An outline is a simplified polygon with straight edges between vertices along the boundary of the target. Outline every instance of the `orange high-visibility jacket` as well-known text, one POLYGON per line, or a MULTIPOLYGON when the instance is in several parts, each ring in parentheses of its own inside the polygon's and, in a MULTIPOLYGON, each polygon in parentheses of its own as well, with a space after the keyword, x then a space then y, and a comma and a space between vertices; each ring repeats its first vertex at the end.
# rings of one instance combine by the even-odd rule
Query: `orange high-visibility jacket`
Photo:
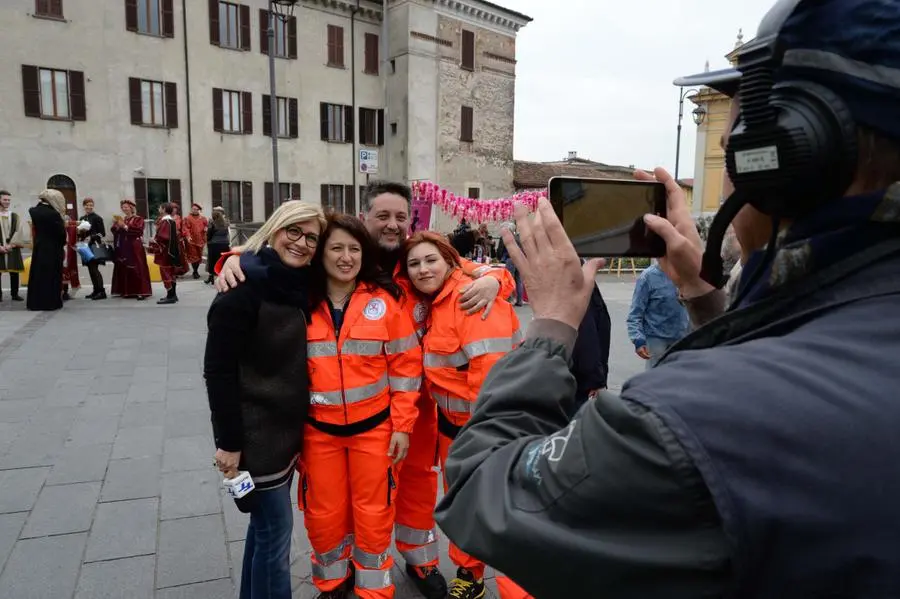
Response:
POLYGON ((457 301, 459 288, 469 283, 469 279, 458 269, 451 273, 443 288, 433 300, 428 318, 428 326, 423 343, 423 363, 428 389, 442 413, 453 425, 460 426, 467 422, 474 408, 474 404, 483 382, 491 368, 501 357, 519 344, 522 339, 518 320, 512 305, 504 299, 498 297, 487 319, 483 320, 480 312, 470 316, 460 309, 457 301))
POLYGON ((329 425, 344 425, 355 424, 389 409, 394 432, 412 432, 417 415, 416 405, 422 380, 422 354, 418 338, 407 311, 383 289, 361 284, 352 295, 346 307, 342 325, 338 336, 326 301, 312 311, 310 324, 307 329, 307 346, 311 419, 329 425))

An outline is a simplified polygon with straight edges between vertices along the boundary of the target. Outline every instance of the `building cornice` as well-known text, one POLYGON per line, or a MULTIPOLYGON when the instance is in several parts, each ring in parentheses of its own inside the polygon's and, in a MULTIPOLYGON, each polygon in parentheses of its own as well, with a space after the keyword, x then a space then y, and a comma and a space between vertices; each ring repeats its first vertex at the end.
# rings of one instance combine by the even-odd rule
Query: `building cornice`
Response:
POLYGON ((380 2, 375 2, 368 0, 362 0, 358 2, 355 0, 300 0, 306 4, 311 4, 318 5, 324 8, 339 12, 354 13, 361 17, 376 20, 381 20, 382 16, 382 10, 380 2))
POLYGON ((526 15, 506 9, 493 3, 481 0, 433 0, 437 12, 446 16, 486 29, 507 35, 514 35, 523 27, 533 20, 526 15))

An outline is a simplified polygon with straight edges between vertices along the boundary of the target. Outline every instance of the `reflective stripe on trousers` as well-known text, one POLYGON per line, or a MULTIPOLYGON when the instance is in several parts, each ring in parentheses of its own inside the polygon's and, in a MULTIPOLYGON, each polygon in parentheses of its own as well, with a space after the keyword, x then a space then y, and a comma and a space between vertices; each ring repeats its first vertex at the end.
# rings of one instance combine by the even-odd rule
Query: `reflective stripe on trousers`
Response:
POLYGON ((464 399, 445 395, 434 391, 432 394, 439 408, 447 412, 465 413, 470 414, 473 410, 473 403, 464 399))
POLYGON ((472 358, 493 353, 508 353, 523 340, 523 335, 519 329, 510 337, 504 337, 488 338, 476 341, 463 345, 460 351, 450 354, 438 354, 430 352, 426 352, 423 357, 424 367, 451 367, 458 368, 467 364, 472 358))
POLYGON ((344 580, 349 574, 349 558, 341 558, 348 546, 352 546, 354 539, 353 535, 349 533, 342 542, 332 549, 323 553, 318 553, 314 552, 311 562, 312 566, 311 569, 314 577, 324 580, 344 580))
POLYGON ((359 589, 375 590, 384 589, 390 587, 392 583, 391 574, 390 570, 376 570, 356 569, 355 576, 355 586, 359 589))
POLYGON ((439 557, 439 549, 437 543, 437 537, 435 528, 425 530, 412 528, 399 524, 395 524, 395 540, 400 543, 405 543, 411 545, 417 545, 417 548, 408 550, 401 550, 400 553, 408 564, 415 566, 420 566, 431 562, 439 557))
POLYGON ((358 387, 354 387, 341 391, 316 391, 310 392, 310 401, 311 405, 330 405, 337 406, 341 405, 344 401, 349 404, 363 401, 376 396, 387 389, 389 384, 388 377, 385 373, 376 382, 358 387))

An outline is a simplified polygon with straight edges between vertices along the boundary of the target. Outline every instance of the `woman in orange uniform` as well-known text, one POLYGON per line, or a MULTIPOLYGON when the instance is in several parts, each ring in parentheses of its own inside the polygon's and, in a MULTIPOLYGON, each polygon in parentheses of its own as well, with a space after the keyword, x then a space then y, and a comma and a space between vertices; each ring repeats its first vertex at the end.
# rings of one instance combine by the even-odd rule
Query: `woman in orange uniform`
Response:
MULTIPOLYGON (((459 289, 471 281, 462 271, 460 256, 445 238, 432 232, 418 232, 405 243, 400 265, 418 295, 430 302, 423 344, 423 363, 428 392, 435 400, 438 410, 438 451, 441 464, 445 461, 451 442, 472 413, 478 393, 487 374, 496 361, 521 341, 518 319, 511 304, 499 296, 485 320, 481 314, 467 315, 456 306, 459 289)), ((484 596, 484 564, 450 543, 450 558, 458 567, 457 576, 449 585, 449 596, 455 599, 478 599, 484 596)))
POLYGON ((353 590, 360 599, 390 598, 395 594, 390 571, 393 564, 390 548, 394 519, 395 465, 405 457, 415 420, 422 374, 422 354, 409 313, 400 307, 401 291, 388 274, 378 270, 375 248, 362 222, 355 217, 339 214, 330 216, 312 265, 311 321, 306 332, 311 405, 304 436, 299 504, 305 513, 305 524, 312 549, 312 575, 322 599, 343 599, 353 590))

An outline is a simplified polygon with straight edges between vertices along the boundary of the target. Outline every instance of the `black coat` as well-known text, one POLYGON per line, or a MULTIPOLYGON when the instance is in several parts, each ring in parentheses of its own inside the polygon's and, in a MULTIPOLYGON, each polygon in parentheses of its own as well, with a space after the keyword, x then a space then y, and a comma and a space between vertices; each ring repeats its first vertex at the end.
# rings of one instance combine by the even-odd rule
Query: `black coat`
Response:
POLYGON ((64 250, 66 239, 65 225, 61 215, 48 204, 41 203, 29 210, 34 231, 33 244, 26 302, 28 310, 37 311, 50 311, 62 308, 62 285, 64 250))
POLYGON ((581 404, 585 401, 589 391, 607 387, 608 366, 611 338, 611 320, 607 307, 599 290, 595 285, 586 313, 579 328, 576 342, 573 349, 571 370, 576 380, 576 396, 581 404))

